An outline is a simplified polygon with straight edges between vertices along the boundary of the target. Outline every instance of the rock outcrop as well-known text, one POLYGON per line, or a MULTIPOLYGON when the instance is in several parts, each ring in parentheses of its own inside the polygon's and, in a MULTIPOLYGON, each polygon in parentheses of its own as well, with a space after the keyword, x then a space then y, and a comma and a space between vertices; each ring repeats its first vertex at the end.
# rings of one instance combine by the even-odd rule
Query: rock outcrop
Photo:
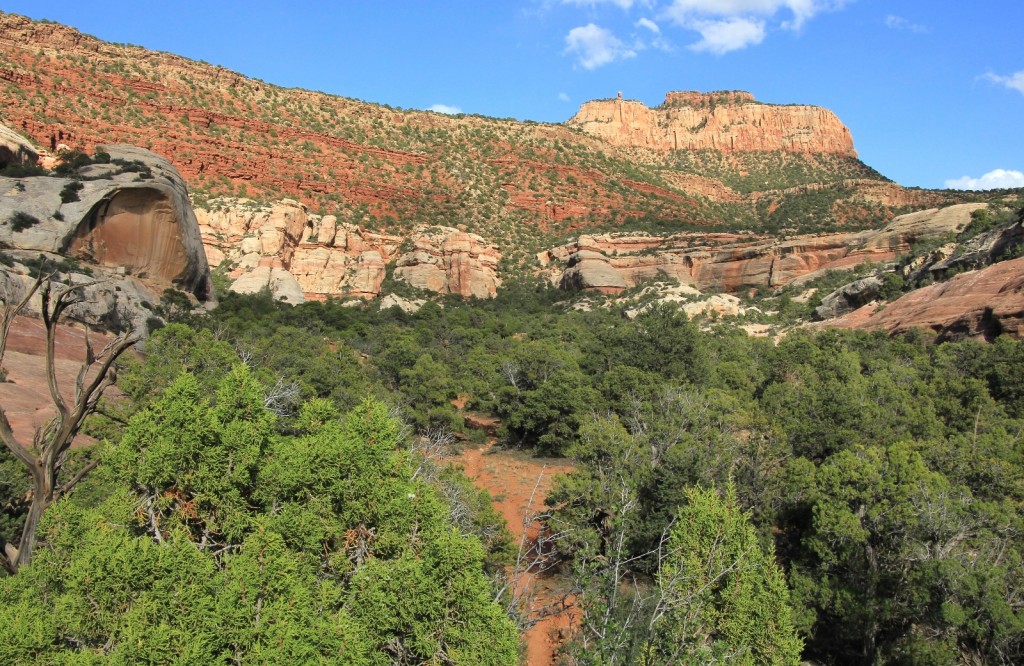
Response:
POLYGON ((567 124, 604 139, 613 145, 629 148, 641 147, 660 152, 687 149, 711 149, 725 151, 782 151, 829 154, 856 157, 851 133, 830 110, 804 105, 771 105, 756 102, 751 94, 744 92, 669 92, 662 107, 651 109, 638 101, 617 99, 586 102, 567 124))
POLYGON ((668 278, 704 291, 731 293, 758 286, 779 287, 820 276, 826 271, 848 269, 865 262, 888 262, 909 251, 912 244, 922 239, 939 238, 960 230, 970 223, 971 212, 984 204, 963 204, 898 217, 882 230, 800 236, 784 239, 753 235, 688 233, 665 236, 634 234, 581 235, 572 243, 541 252, 537 257, 543 271, 553 283, 565 289, 590 290, 614 294, 646 281, 668 278))
POLYGON ((416 287, 442 294, 457 294, 467 297, 491 298, 495 296, 500 280, 497 275, 498 263, 501 257, 496 245, 475 234, 467 233, 451 227, 418 227, 411 236, 413 249, 397 258, 395 278, 409 283, 416 287))
POLYGON ((884 284, 883 280, 876 276, 870 276, 845 285, 822 298, 821 304, 815 309, 817 316, 821 319, 832 319, 853 311, 877 299, 884 284))
POLYGON ((39 153, 31 143, 6 126, 0 125, 0 169, 12 164, 35 164, 39 158, 39 153))
POLYGON ((17 249, 72 256, 84 262, 136 277, 160 289, 172 286, 204 300, 211 295, 210 274, 194 213, 183 180, 167 160, 143 149, 118 145, 101 147, 111 158, 110 163, 87 166, 74 178, 38 177, 0 180, 0 219, 8 222, 0 227, 0 242, 17 249), (22 224, 12 223, 17 216, 22 224))
POLYGON ((908 293, 883 308, 875 304, 868 305, 838 319, 829 321, 826 325, 847 328, 878 329, 894 334, 921 327, 933 330, 941 340, 970 338, 990 340, 1000 334, 1008 334, 1019 338, 1024 336, 1024 257, 994 264, 983 269, 957 275, 947 281, 930 285, 908 293))
POLYGON ((130 146, 101 146, 110 159, 78 169, 73 178, 45 176, 0 179, 0 241, 7 259, 2 278, 4 295, 15 295, 31 282, 29 266, 40 262, 40 256, 54 266, 60 276, 78 283, 91 282, 73 315, 91 324, 118 329, 130 324, 141 330, 164 290, 170 287, 191 294, 201 302, 213 298, 210 273, 196 221, 183 180, 167 160, 148 151, 130 146))
POLYGON ((333 216, 312 215, 301 203, 286 199, 271 205, 259 205, 244 199, 215 200, 209 209, 199 208, 197 212, 209 262, 216 267, 226 261, 234 292, 251 293, 267 288, 277 298, 291 303, 335 297, 377 298, 381 292, 389 264, 395 263, 394 279, 440 294, 456 294, 466 297, 493 297, 500 282, 496 274, 500 256, 495 245, 476 235, 448 227, 432 226, 417 227, 408 237, 372 231, 333 216))

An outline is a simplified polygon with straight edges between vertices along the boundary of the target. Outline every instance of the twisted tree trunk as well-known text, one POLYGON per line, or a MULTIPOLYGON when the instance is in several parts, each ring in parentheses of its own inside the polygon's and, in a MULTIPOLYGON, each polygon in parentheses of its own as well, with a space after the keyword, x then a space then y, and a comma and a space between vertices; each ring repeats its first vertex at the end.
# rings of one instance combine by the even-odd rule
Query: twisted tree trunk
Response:
POLYGON ((43 428, 37 428, 31 446, 19 442, 12 430, 4 409, 0 405, 0 440, 26 467, 32 479, 31 504, 17 546, 3 541, 3 550, 0 554, 0 564, 13 574, 31 562, 37 539, 39 523, 46 509, 71 489, 91 470, 95 463, 88 464, 63 485, 59 485, 59 477, 69 448, 89 415, 94 412, 104 391, 115 380, 114 361, 137 340, 130 330, 119 335, 96 355, 91 347, 88 328, 85 335, 86 358, 76 378, 72 402, 67 402, 60 391, 56 373, 55 343, 60 320, 67 308, 81 301, 79 290, 94 283, 67 285, 52 282, 52 278, 41 273, 23 298, 15 304, 5 303, 0 330, 0 366, 3 359, 10 330, 15 316, 19 314, 38 290, 41 296, 41 313, 46 332, 46 373, 51 399, 57 413, 43 428))

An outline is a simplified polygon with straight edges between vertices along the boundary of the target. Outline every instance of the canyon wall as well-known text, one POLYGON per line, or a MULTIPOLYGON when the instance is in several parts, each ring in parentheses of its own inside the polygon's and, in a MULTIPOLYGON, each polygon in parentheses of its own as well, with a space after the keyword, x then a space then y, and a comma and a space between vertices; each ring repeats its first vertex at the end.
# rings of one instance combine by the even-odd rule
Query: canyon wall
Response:
POLYGON ((755 235, 686 233, 662 237, 640 234, 582 235, 571 243, 544 251, 536 255, 543 273, 555 284, 567 289, 618 293, 646 281, 668 278, 704 291, 731 292, 759 286, 780 287, 798 280, 808 280, 832 269, 848 269, 865 262, 885 262, 909 251, 912 244, 922 239, 942 237, 963 229, 971 220, 971 212, 985 204, 962 204, 942 209, 932 209, 898 217, 881 230, 797 236, 782 239, 755 235))

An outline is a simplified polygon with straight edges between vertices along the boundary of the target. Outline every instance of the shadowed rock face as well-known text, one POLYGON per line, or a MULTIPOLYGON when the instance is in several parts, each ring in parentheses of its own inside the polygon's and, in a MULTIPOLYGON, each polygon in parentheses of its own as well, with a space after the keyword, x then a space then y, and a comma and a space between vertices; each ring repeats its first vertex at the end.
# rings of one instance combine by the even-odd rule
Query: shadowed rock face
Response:
POLYGON ((169 198, 163 193, 155 189, 142 188, 117 191, 110 199, 102 200, 78 227, 69 245, 69 254, 90 263, 110 268, 123 268, 126 273, 159 283, 175 284, 188 281, 189 267, 177 212, 169 198))
POLYGON ((15 132, 0 124, 0 168, 4 168, 10 164, 35 164, 38 158, 38 152, 30 143, 15 132))

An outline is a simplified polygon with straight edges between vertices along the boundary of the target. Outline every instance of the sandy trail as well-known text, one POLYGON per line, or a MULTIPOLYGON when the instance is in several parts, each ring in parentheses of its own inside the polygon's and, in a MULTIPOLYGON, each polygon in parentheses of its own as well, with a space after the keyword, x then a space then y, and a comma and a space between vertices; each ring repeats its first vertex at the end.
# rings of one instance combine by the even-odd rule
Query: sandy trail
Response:
MULTIPOLYGON (((487 444, 482 446, 469 445, 459 454, 450 458, 452 462, 462 465, 468 477, 490 493, 495 507, 504 518, 517 543, 524 539, 528 547, 537 536, 538 523, 523 519, 544 510, 544 500, 549 492, 557 475, 571 470, 571 466, 565 459, 549 458, 535 458, 524 452, 496 449, 492 437, 487 444)), ((528 600, 529 616, 536 623, 523 635, 526 646, 526 665, 531 666, 549 666, 554 664, 557 650, 566 637, 573 622, 573 608, 565 600, 565 580, 560 574, 525 572, 516 583, 528 600)), ((477 414, 476 420, 490 420, 477 414)))

